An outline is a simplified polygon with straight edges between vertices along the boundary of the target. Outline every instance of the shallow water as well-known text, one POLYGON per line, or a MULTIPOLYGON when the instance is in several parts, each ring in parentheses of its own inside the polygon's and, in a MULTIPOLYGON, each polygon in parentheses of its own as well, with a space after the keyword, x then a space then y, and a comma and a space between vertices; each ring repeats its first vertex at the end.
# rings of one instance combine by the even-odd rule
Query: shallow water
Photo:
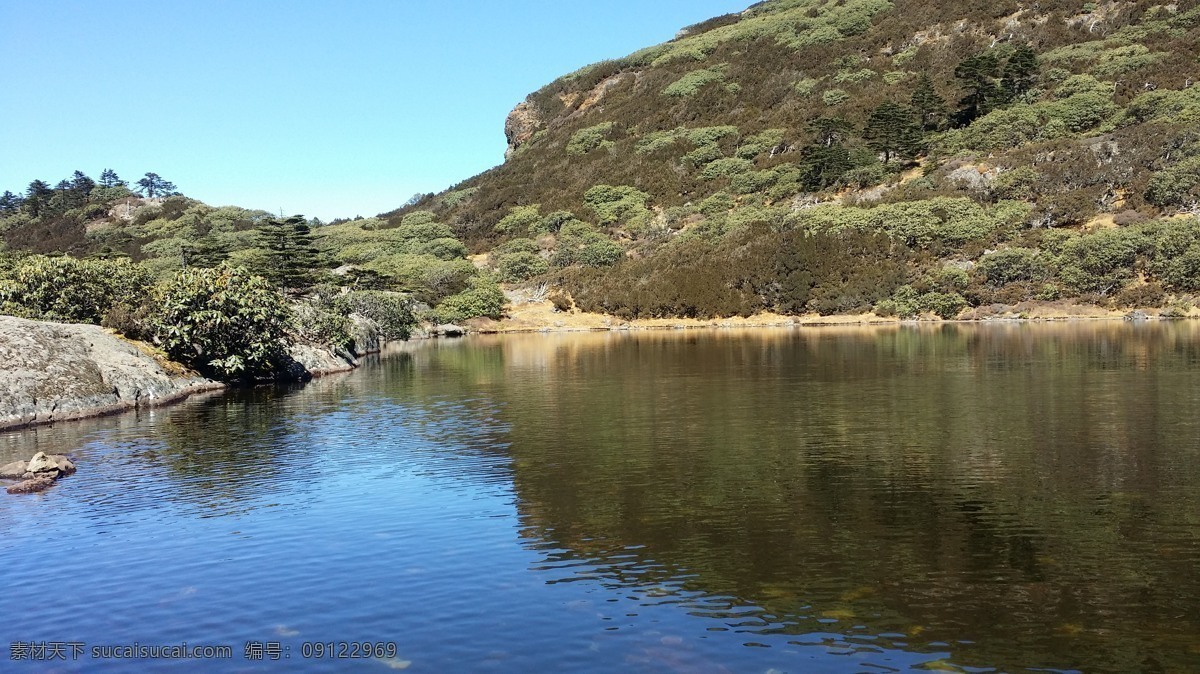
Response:
POLYGON ((1180 323, 841 328, 504 336, 407 345, 398 353, 302 388, 263 389, 195 399, 166 409, 0 435, 0 463, 42 450, 72 454, 81 470, 42 495, 0 498, 0 552, 6 584, 0 595, 0 671, 504 671, 800 672, 983 671, 1200 672, 1200 325, 1180 323), (232 658, 193 660, 95 658, 92 647, 138 645, 230 646, 232 658), (79 658, 34 661, 9 659, 27 643, 84 644, 79 658), (383 650, 339 659, 340 642, 369 642, 383 650))

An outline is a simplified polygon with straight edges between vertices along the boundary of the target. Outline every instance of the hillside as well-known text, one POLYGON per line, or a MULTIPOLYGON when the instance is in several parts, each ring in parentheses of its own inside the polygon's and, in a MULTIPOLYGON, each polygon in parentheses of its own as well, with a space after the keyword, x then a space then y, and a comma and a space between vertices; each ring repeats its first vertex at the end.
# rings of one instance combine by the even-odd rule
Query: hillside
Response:
MULTIPOLYGON (((312 220, 311 281, 409 293, 433 321, 500 315, 500 282, 514 295, 547 297, 559 311, 577 309, 631 319, 732 317, 764 313, 980 316, 1048 303, 1155 308, 1170 316, 1193 312, 1200 282, 1200 87, 1192 86, 1200 55, 1200 0, 1173 3, 878 0, 770 0, 681 30, 676 39, 560 77, 517 104, 504 125, 510 148, 502 165, 387 214, 327 225, 312 220)), ((97 182, 78 172, 53 188, 38 179, 20 197, 7 192, 0 201, 0 231, 10 250, 106 257, 127 256, 162 279, 184 266, 212 266, 226 259, 271 277, 262 231, 273 221, 267 212, 205 205, 169 190, 140 200, 113 174, 97 182)))
POLYGON ((504 127, 511 147, 505 164, 383 217, 392 222, 417 212, 449 224, 474 252, 492 251, 491 260, 506 281, 534 278, 565 286, 581 308, 632 317, 862 311, 956 315, 963 307, 1071 297, 1113 306, 1187 305, 1200 284, 1200 225, 1186 217, 1200 195, 1200 89, 1192 86, 1200 43, 1198 3, 974 1, 944 4, 919 0, 772 0, 686 28, 674 40, 568 74, 533 93, 514 110, 504 127))

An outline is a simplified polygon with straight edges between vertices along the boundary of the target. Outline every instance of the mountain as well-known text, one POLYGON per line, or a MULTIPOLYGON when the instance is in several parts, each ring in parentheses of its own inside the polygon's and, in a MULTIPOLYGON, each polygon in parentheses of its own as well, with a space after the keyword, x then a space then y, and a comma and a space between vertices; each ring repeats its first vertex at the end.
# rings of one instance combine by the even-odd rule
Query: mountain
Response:
MULTIPOLYGON (((546 297, 561 312, 578 309, 626 318, 751 316, 762 312, 980 318, 1048 307, 1152 308, 1167 316, 1200 313, 1200 89, 1192 81, 1200 54, 1200 0, 1170 3, 883 0, 770 0, 682 29, 673 40, 563 75, 518 103, 503 125, 510 146, 504 164, 376 218, 311 225, 316 264, 338 274, 312 274, 324 282, 407 292, 438 321, 500 315, 502 282, 511 296, 546 297)), ((22 193, 0 196, 0 233, 15 257, 26 251, 127 257, 165 279, 185 264, 206 267, 225 258, 269 277, 263 233, 271 214, 230 207, 213 208, 177 194, 169 182, 137 181, 148 199, 136 199, 111 170, 95 181, 78 171, 55 186, 37 179, 22 193)))
POLYGON ((504 164, 383 217, 391 222, 418 212, 448 224, 474 252, 485 252, 507 280, 535 277, 567 288, 581 308, 627 316, 746 314, 764 310, 829 313, 863 311, 956 315, 964 308, 1071 297, 1104 304, 1183 307, 1200 287, 1200 226, 1188 214, 1200 197, 1200 88, 1193 86, 1200 40, 1198 3, 970 1, 946 4, 924 0, 771 0, 685 28, 668 42, 567 74, 528 96, 506 119, 509 150, 504 164))

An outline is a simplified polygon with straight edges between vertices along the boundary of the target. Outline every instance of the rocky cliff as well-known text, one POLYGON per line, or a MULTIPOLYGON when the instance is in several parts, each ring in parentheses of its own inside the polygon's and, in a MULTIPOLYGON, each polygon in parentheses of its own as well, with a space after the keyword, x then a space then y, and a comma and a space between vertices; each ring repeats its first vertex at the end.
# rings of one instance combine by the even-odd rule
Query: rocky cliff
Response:
POLYGON ((199 391, 222 388, 222 384, 206 379, 166 361, 160 361, 134 344, 93 325, 49 323, 0 315, 0 428, 9 428, 105 414, 141 406, 160 405, 199 391))

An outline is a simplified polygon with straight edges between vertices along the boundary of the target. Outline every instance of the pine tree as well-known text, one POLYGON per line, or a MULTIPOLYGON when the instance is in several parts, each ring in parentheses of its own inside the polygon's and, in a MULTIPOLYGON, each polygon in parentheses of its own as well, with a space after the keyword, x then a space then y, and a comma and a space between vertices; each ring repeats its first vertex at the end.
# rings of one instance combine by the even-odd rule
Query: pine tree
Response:
POLYGON ((291 292, 302 292, 314 284, 318 269, 324 266, 319 252, 314 246, 311 230, 303 216, 297 215, 284 220, 268 219, 257 229, 257 245, 265 251, 262 269, 258 270, 261 275, 291 292))
POLYGON ((892 102, 883 102, 870 115, 862 136, 867 142, 868 146, 884 155, 884 164, 888 163, 893 155, 909 159, 919 153, 922 134, 920 129, 914 121, 913 110, 892 102))
POLYGON ((34 180, 28 186, 23 204, 27 212, 34 217, 38 217, 42 214, 54 192, 47 183, 41 180, 34 180))
POLYGON ((911 106, 918 113, 920 126, 923 131, 932 131, 937 130, 941 120, 947 112, 947 103, 937 92, 928 74, 922 74, 917 83, 911 99, 911 106))
POLYGON ((149 172, 135 183, 139 186, 136 192, 150 198, 168 196, 176 190, 176 186, 172 183, 167 181, 155 173, 149 172))
POLYGON ((1031 89, 1036 81, 1039 66, 1036 52, 1029 45, 1022 45, 1016 49, 1006 62, 1000 85, 1006 102, 1012 102, 1017 100, 1031 89))
POLYGON ((957 122, 959 126, 966 126, 979 117, 993 110, 1001 101, 1003 92, 997 83, 1000 73, 1000 65, 998 57, 992 52, 986 52, 968 57, 955 68, 955 77, 963 80, 963 86, 968 92, 959 102, 960 109, 957 114, 957 122))
POLYGON ((109 168, 105 168, 100 175, 99 184, 102 187, 108 188, 122 186, 127 186, 127 182, 121 179, 115 171, 109 168))
POLYGON ((20 196, 15 194, 10 191, 5 191, 0 198, 0 213, 10 214, 16 212, 20 207, 23 200, 20 196))
POLYGON ((71 189, 85 197, 89 194, 96 184, 92 179, 81 171, 77 170, 73 173, 71 180, 71 189))

